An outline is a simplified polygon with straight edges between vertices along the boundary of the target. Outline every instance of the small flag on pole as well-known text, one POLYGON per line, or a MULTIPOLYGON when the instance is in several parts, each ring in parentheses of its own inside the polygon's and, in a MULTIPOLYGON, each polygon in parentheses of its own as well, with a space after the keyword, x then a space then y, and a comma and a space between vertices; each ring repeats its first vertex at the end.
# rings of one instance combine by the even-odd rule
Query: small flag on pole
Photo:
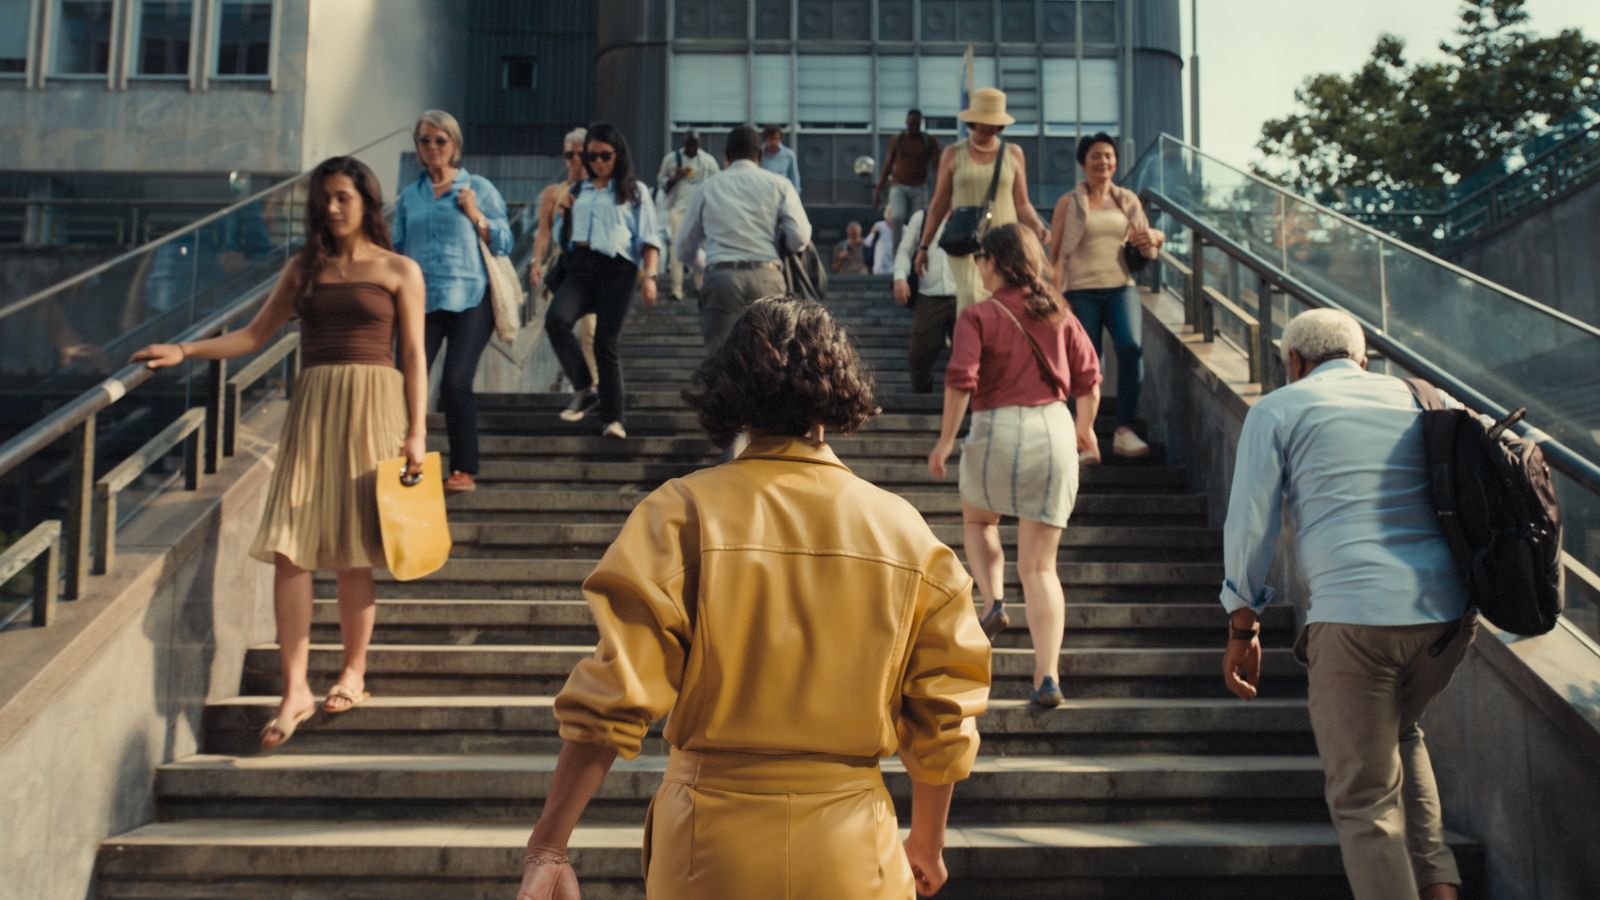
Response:
MULTIPOLYGON (((974 87, 974 73, 973 48, 970 43, 966 46, 961 70, 958 111, 963 111, 967 108, 970 94, 974 87)), ((966 123, 958 118, 958 139, 966 139, 968 130, 966 123)))

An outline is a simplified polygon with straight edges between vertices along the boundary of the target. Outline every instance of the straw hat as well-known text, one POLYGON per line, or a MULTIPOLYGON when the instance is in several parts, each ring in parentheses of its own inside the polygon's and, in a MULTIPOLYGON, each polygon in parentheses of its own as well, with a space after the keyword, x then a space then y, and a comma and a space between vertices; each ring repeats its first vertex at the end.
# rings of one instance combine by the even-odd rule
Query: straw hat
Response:
POLYGON ((988 87, 975 89, 969 96, 968 108, 959 114, 958 118, 963 122, 1000 126, 1012 125, 1016 120, 1006 113, 1006 94, 1000 90, 988 87))

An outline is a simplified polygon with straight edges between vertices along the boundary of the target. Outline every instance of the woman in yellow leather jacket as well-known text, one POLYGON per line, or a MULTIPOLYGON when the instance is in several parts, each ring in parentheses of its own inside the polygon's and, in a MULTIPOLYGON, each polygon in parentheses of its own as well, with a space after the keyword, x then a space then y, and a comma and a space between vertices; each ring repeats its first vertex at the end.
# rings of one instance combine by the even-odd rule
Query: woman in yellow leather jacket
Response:
POLYGON ((752 304, 720 351, 703 364, 686 396, 713 441, 725 446, 742 429, 751 434, 749 449, 729 463, 669 481, 641 502, 583 587, 601 636, 596 655, 578 664, 555 703, 563 746, 544 810, 530 837, 519 900, 576 900, 579 888, 565 850, 573 827, 617 755, 636 757, 650 723, 671 711, 664 734, 672 749, 664 782, 646 816, 644 851, 647 895, 654 900, 787 897, 838 900, 912 900, 915 890, 931 896, 946 879, 942 850, 952 785, 969 774, 979 743, 975 719, 987 706, 990 648, 973 611, 970 579, 953 551, 938 540, 910 503, 851 474, 824 441, 826 430, 852 433, 877 412, 870 379, 846 333, 823 306, 808 301, 769 299, 752 304), (911 833, 903 845, 877 760, 897 752, 913 782, 911 833))

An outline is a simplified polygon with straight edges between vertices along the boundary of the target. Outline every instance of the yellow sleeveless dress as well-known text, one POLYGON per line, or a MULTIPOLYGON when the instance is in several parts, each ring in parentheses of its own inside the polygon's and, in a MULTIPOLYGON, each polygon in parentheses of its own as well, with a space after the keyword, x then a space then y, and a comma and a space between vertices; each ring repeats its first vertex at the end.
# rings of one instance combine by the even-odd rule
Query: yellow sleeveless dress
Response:
MULTIPOLYGON (((955 163, 953 176, 951 208, 980 205, 984 202, 993 174, 994 161, 984 165, 976 164, 971 158, 968 140, 962 140, 955 145, 955 163)), ((970 257, 949 257, 950 271, 955 282, 958 313, 973 303, 987 298, 975 261, 970 257)), ((1018 222, 1014 198, 1015 166, 1007 144, 1004 148, 1007 155, 995 197, 991 227, 1018 222)))

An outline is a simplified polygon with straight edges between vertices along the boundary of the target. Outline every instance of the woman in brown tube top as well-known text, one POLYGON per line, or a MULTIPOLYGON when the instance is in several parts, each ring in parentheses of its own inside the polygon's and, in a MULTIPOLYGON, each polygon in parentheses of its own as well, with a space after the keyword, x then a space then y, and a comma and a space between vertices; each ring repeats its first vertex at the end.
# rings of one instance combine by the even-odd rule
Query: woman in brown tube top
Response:
POLYGON ((318 707, 307 678, 313 569, 335 570, 345 663, 322 705, 326 713, 342 713, 365 701, 366 653, 376 617, 372 567, 384 565, 373 481, 378 460, 404 454, 410 469, 420 468, 425 450, 427 377, 423 361, 424 279, 417 263, 392 250, 378 179, 367 166, 352 157, 335 157, 320 164, 309 178, 305 231, 308 241, 285 266, 268 300, 247 327, 204 341, 146 346, 131 357, 157 369, 193 359, 226 359, 255 353, 294 316, 301 318, 302 367, 286 418, 262 522, 250 555, 275 565, 274 596, 284 691, 276 716, 261 731, 262 750, 283 745, 318 707), (400 368, 396 369, 394 346, 398 335, 400 368))

